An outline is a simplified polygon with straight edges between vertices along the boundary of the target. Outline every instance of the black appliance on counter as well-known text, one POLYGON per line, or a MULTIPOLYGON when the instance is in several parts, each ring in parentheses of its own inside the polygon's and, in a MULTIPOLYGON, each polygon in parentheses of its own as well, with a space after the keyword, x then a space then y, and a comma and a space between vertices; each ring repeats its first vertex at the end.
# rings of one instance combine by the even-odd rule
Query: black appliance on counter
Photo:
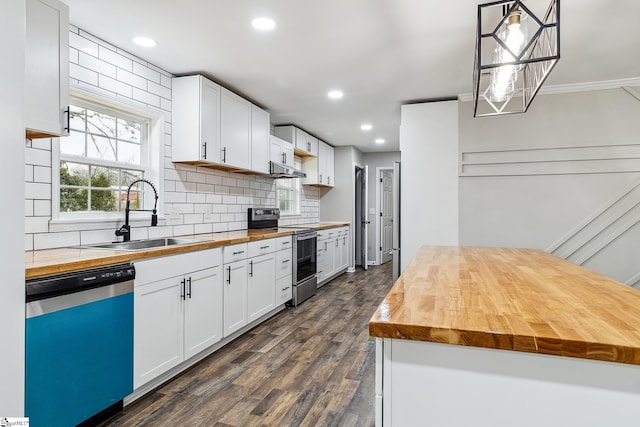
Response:
POLYGON ((314 229, 291 227, 279 228, 278 221, 280 217, 280 210, 277 208, 248 208, 248 229, 257 229, 284 230, 293 232, 293 258, 296 262, 293 269, 293 293, 291 305, 297 306, 301 303, 315 294, 317 289, 317 257, 316 253, 317 239, 317 233, 314 229))

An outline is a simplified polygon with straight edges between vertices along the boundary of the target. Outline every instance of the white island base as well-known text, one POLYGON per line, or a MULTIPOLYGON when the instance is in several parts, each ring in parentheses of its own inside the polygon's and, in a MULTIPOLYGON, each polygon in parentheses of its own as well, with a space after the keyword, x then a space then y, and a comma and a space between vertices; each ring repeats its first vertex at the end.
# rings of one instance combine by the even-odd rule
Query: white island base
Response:
POLYGON ((467 427, 588 426, 640 426, 640 366, 636 365, 495 349, 376 337, 376 426, 395 427, 425 426, 442 427, 467 427))

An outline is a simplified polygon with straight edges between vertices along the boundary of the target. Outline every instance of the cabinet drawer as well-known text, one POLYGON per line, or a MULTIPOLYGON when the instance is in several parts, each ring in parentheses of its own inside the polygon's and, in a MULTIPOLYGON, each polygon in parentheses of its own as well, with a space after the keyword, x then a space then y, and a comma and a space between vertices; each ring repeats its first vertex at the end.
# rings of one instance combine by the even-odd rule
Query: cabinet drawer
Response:
POLYGON ((262 240, 254 241, 248 243, 248 256, 253 257, 269 253, 276 252, 276 239, 264 239, 262 240))
POLYGON ((277 252, 284 249, 287 249, 291 250, 292 246, 292 236, 284 236, 286 237, 282 237, 275 239, 277 244, 275 244, 277 252))
POLYGON ((221 248, 214 248, 205 250, 165 256, 151 259, 134 262, 136 273, 135 286, 151 283, 160 280, 178 276, 188 273, 222 265, 222 253, 221 248))
POLYGON ((317 241, 321 241, 325 240, 329 238, 328 230, 322 230, 317 232, 317 241))
POLYGON ((230 245, 224 247, 223 259, 225 264, 239 260, 246 259, 248 255, 248 243, 239 243, 241 244, 230 245))
POLYGON ((292 299, 292 276, 286 276, 276 280, 276 305, 281 305, 292 299))
POLYGON ((288 275, 292 275, 292 258, 293 258, 291 250, 286 249, 277 252, 276 257, 276 278, 278 279, 288 275))

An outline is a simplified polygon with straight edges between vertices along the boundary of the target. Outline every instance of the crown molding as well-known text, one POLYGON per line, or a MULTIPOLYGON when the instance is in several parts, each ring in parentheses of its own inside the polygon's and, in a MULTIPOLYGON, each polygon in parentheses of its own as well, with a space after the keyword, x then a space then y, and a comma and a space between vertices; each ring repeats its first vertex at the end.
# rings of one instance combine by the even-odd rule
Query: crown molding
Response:
MULTIPOLYGON (((640 78, 631 78, 627 79, 611 80, 606 81, 579 83, 549 86, 544 86, 539 90, 538 95, 544 95, 570 93, 593 91, 599 90, 616 89, 627 87, 640 86, 640 78)), ((459 94, 459 100, 462 102, 470 102, 474 99, 472 93, 459 94)))

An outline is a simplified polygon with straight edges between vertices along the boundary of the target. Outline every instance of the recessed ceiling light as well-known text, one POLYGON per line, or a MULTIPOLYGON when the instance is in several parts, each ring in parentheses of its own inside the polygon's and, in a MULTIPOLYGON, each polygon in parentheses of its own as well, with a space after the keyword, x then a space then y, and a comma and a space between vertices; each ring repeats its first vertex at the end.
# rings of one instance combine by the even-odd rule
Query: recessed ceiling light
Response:
POLYGON ((377 144, 381 144, 385 143, 385 139, 381 138, 377 138, 376 140, 375 138, 375 143, 377 144))
POLYGON ((344 95, 342 91, 338 90, 330 90, 327 95, 331 99, 341 99, 343 96, 344 95))
POLYGON ((360 126, 360 127, 362 131, 368 131, 372 129, 372 125, 368 123, 365 123, 360 126))
POLYGON ((276 26, 276 24, 274 20, 270 18, 262 17, 258 18, 253 19, 251 23, 254 28, 258 30, 265 31, 273 30, 276 26))
POLYGON ((153 47, 157 45, 156 41, 150 38, 142 36, 137 36, 132 38, 132 41, 136 44, 143 47, 153 47))

